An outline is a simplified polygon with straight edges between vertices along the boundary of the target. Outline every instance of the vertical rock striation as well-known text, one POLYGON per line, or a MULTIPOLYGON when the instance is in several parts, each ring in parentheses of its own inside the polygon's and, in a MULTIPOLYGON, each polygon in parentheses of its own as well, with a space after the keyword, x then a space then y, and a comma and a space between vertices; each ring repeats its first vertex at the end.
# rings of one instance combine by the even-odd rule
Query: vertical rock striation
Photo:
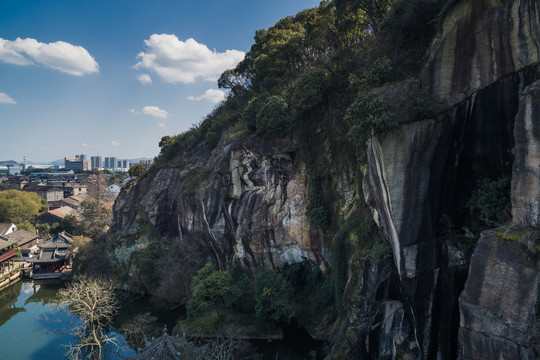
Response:
POLYGON ((513 166, 511 199, 512 203, 512 214, 514 222, 526 226, 540 226, 540 82, 538 81, 531 85, 524 91, 518 115, 515 122, 514 133, 515 142, 514 153, 515 158, 513 166))
POLYGON ((472 258, 467 282, 459 300, 461 316, 459 333, 460 347, 459 359, 467 360, 500 359, 531 360, 540 358, 540 308, 540 257, 537 252, 531 253, 526 246, 515 240, 506 240, 497 236, 496 231, 485 231, 479 241, 472 258))
POLYGON ((432 120, 426 120, 405 125, 384 135, 373 137, 368 144, 368 161, 369 167, 365 190, 366 200, 372 210, 374 219, 384 230, 386 236, 391 243, 395 264, 399 274, 405 278, 413 278, 425 271, 431 271, 439 265, 438 255, 432 240, 432 230, 430 226, 430 204, 428 196, 431 169, 437 144, 443 128, 443 123, 432 120))
MULTIPOLYGON (((525 87, 539 78, 537 67, 540 60, 540 3, 532 0, 464 0, 456 3, 445 18, 443 28, 433 44, 429 59, 419 78, 420 87, 426 89, 430 95, 451 108, 435 120, 426 120, 405 125, 385 135, 375 136, 368 144, 368 168, 364 190, 375 220, 381 225, 392 246, 395 264, 399 272, 404 305, 412 324, 420 352, 419 357, 427 359, 448 359, 456 357, 458 320, 457 299, 464 284, 444 251, 453 247, 444 245, 434 236, 441 216, 448 216, 458 224, 467 216, 459 211, 471 195, 479 179, 509 175, 512 170, 514 138, 512 131, 520 97, 525 87)), ((465 353, 471 343, 461 342, 465 353)), ((479 265, 468 274, 474 278, 479 265)))
POLYGON ((527 67, 540 61, 540 4, 535 0, 462 0, 452 7, 444 20, 440 34, 433 43, 428 61, 421 75, 421 79, 424 86, 432 96, 450 106, 454 105, 470 96, 479 89, 497 81, 506 76, 523 70, 527 67))
POLYGON ((466 360, 476 360, 488 358, 521 359, 525 360, 540 358, 540 260, 538 242, 539 234, 527 227, 539 225, 540 172, 538 168, 540 157, 538 149, 540 142, 540 80, 524 89, 515 122, 514 131, 515 144, 511 196, 514 227, 484 232, 473 254, 468 279, 459 300, 461 316, 459 335, 461 346, 460 358, 466 360))
POLYGON ((150 241, 187 243, 202 249, 207 257, 220 269, 228 268, 234 256, 247 268, 255 268, 261 266, 275 270, 285 264, 310 260, 318 264, 322 262, 322 235, 316 230, 312 229, 305 214, 307 195, 307 184, 305 171, 294 163, 287 154, 280 154, 280 148, 264 142, 251 139, 235 145, 223 146, 212 154, 201 151, 188 160, 192 165, 186 169, 162 169, 154 171, 122 191, 115 204, 111 233, 116 237, 114 261, 123 268, 133 268, 132 252, 143 251, 150 241))

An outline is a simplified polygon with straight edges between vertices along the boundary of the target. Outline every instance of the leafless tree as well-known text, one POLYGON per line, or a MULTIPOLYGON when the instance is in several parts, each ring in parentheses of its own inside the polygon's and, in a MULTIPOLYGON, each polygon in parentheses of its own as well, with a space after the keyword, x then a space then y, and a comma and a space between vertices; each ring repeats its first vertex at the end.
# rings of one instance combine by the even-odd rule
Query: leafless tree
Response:
POLYGON ((116 338, 108 334, 109 325, 117 311, 119 306, 115 291, 115 285, 110 281, 103 279, 99 279, 81 278, 80 280, 72 282, 65 288, 58 291, 60 302, 63 306, 66 306, 70 316, 65 332, 74 335, 77 340, 68 346, 68 354, 71 359, 81 359, 88 358, 101 360, 104 347, 111 345, 118 348, 118 343, 116 338))
POLYGON ((90 181, 88 187, 88 193, 89 198, 81 203, 81 219, 80 223, 82 232, 94 238, 95 238, 107 231, 111 221, 113 197, 109 193, 107 183, 103 174, 98 171, 90 181))
POLYGON ((157 318, 149 313, 147 311, 146 313, 138 314, 127 321, 120 327, 120 331, 126 339, 132 348, 140 348, 144 346, 144 339, 146 338, 150 339, 161 335, 162 329, 157 324, 157 318))
POLYGON ((202 359, 205 360, 233 360, 237 359, 254 360, 260 359, 259 354, 254 353, 252 346, 247 342, 243 340, 230 337, 218 337, 210 342, 203 354, 202 359))
POLYGON ((157 259, 155 265, 157 269, 162 269, 159 275, 159 285, 157 289, 159 296, 170 301, 169 305, 186 302, 188 297, 191 281, 196 272, 201 266, 204 260, 202 253, 196 245, 188 241, 180 241, 177 239, 166 239, 161 245, 161 249, 159 259, 157 259))

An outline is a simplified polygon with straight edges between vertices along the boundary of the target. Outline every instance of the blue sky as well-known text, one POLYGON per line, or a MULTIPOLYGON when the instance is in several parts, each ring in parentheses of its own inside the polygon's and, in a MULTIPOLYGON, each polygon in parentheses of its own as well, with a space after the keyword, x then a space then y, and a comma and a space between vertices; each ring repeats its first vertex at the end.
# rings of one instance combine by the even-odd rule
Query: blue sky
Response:
POLYGON ((250 48, 256 30, 270 27, 281 18, 318 5, 319 1, 309 0, 94 0, 0 0, 0 160, 22 161, 23 156, 34 162, 46 162, 77 154, 112 156, 120 158, 154 157, 159 152, 158 143, 163 135, 177 134, 200 122, 224 95, 218 91, 216 80, 222 71, 235 65, 250 48))

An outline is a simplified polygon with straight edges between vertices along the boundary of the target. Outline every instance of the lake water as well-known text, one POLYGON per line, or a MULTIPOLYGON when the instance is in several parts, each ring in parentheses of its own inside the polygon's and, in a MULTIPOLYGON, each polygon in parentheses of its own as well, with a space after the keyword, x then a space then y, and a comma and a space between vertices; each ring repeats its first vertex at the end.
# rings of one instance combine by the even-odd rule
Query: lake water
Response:
MULTIPOLYGON (((56 294, 60 285, 48 282, 40 282, 24 281, 16 284, 7 289, 0 291, 0 360, 49 360, 68 359, 65 355, 66 349, 65 345, 73 341, 73 337, 62 332, 63 325, 51 319, 67 319, 65 312, 56 306, 56 294)), ((254 343, 257 352, 263 355, 263 360, 291 360, 310 359, 309 350, 316 348, 321 356, 322 343, 313 342, 307 334, 303 334, 296 331, 286 331, 286 340, 273 342, 259 341, 254 343)), ((142 297, 132 301, 128 301, 124 303, 113 325, 119 326, 123 322, 142 312, 150 312, 161 326, 166 326, 171 331, 174 326, 183 315, 183 310, 170 310, 154 299, 147 297, 142 297)), ((135 351, 129 348, 121 334, 116 333, 122 346, 119 354, 124 357, 134 355, 135 351)), ((121 359, 117 353, 104 353, 104 359, 121 359)))
MULTIPOLYGON (((0 360, 49 360, 68 359, 65 355, 66 350, 65 345, 73 341, 73 336, 59 333, 63 325, 50 319, 65 319, 65 314, 55 306, 55 298, 58 285, 48 283, 20 282, 5 290, 0 291, 0 360)), ((127 348, 120 353, 124 356, 134 355, 134 350, 127 348)), ((119 358, 116 356, 109 356, 106 358, 119 358)))

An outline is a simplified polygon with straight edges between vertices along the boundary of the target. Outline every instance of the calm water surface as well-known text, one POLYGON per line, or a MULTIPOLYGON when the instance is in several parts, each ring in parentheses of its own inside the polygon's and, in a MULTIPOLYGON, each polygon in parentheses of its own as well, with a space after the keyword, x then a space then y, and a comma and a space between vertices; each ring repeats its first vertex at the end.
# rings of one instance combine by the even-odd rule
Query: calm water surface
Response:
MULTIPOLYGON (((0 359, 19 360, 49 360, 66 359, 65 353, 66 349, 63 345, 68 344, 73 340, 72 336, 58 333, 62 329, 59 323, 48 320, 44 318, 64 319, 63 312, 54 306, 56 294, 59 285, 47 283, 21 282, 5 290, 0 291, 0 359)), ((130 349, 125 349, 120 353, 124 356, 134 355, 134 351, 130 349)), ((114 359, 119 357, 110 354, 107 358, 114 359)))
MULTIPOLYGON (((30 281, 16 284, 7 289, 0 291, 0 360, 50 360, 67 359, 65 346, 74 340, 73 336, 61 333, 63 325, 46 319, 66 319, 65 312, 56 306, 56 294, 61 285, 48 282, 34 282, 30 281)), ((300 332, 293 329, 285 332, 285 340, 272 342, 262 341, 255 342, 256 351, 262 355, 264 360, 299 360, 310 359, 309 350, 317 349, 318 354, 317 358, 322 358, 322 343, 313 341, 305 331, 300 332)), ((178 319, 184 315, 183 311, 173 310, 168 310, 161 304, 150 298, 140 298, 133 301, 128 301, 124 303, 113 325, 120 326, 125 321, 142 312, 150 312, 156 319, 160 327, 165 326, 171 331, 178 319)), ((124 357, 134 355, 135 351, 128 347, 123 337, 117 333, 122 345, 119 354, 124 357)), ((118 354, 109 352, 103 355, 106 360, 121 359, 118 354)))

